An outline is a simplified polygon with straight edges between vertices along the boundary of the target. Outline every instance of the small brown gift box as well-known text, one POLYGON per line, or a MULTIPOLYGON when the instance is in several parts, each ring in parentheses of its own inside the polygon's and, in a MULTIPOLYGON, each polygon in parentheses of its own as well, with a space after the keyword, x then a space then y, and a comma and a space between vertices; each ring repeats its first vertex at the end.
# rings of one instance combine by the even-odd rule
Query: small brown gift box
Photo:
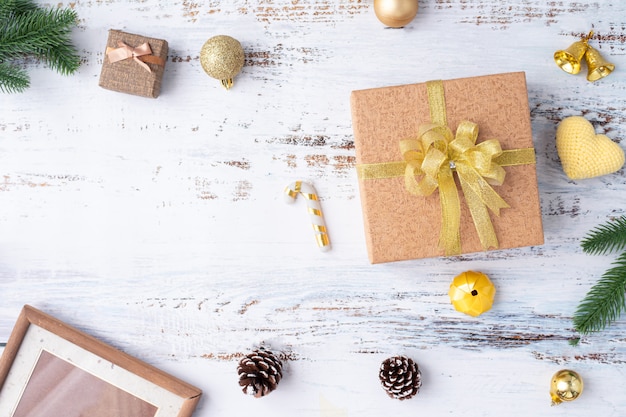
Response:
MULTIPOLYGON (((405 188, 404 176, 363 179, 359 174, 359 184, 368 253, 371 263, 378 263, 439 256, 444 256, 444 251, 439 245, 442 217, 438 190, 428 196, 419 196, 409 193, 405 188)), ((532 148, 533 144, 525 76, 524 72, 517 72, 443 81, 447 124, 454 134, 460 122, 466 120, 476 123, 479 129, 477 144, 488 139, 498 139, 503 150, 532 148)), ((351 105, 356 154, 357 171, 361 166, 404 160, 399 145, 400 140, 415 137, 419 126, 431 122, 428 91, 425 83, 352 91, 351 105)), ((489 213, 500 249, 544 244, 535 163, 504 167, 506 175, 503 185, 492 187, 511 207, 500 210, 499 216, 489 213)), ((457 177, 456 182, 461 205, 461 220, 460 231, 462 254, 484 250, 481 244, 457 177)))
POLYGON ((110 30, 99 82, 100 86, 106 89, 136 95, 153 98, 157 98, 161 90, 161 86, 168 50, 168 41, 128 33, 118 30, 110 30), (109 52, 120 47, 120 41, 131 48, 137 48, 144 43, 148 44, 151 50, 150 54, 138 57, 150 70, 150 72, 140 63, 131 57, 114 62, 110 60, 109 52))

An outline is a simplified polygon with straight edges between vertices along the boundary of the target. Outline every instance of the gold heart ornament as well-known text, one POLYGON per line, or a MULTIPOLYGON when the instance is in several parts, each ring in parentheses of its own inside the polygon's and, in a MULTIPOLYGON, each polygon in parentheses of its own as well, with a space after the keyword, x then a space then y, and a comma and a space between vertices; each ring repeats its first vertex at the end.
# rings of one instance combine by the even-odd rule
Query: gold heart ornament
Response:
POLYGON ((604 135, 596 134, 593 126, 586 118, 578 116, 571 116, 562 120, 557 129, 556 136, 556 147, 565 174, 571 179, 583 179, 596 177, 612 173, 618 170, 624 165, 625 159, 624 150, 616 143, 604 135))

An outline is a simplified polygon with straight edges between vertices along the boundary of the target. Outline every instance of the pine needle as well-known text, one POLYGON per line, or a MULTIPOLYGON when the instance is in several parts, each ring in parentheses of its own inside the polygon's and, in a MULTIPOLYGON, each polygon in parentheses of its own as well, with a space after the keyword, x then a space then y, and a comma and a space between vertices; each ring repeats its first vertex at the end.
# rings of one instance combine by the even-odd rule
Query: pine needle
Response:
POLYGON ((4 19, 9 17, 11 15, 17 15, 29 12, 38 8, 37 4, 36 4, 31 0, 0 0, 0 19, 4 19))
POLYGON ((28 75, 26 71, 18 66, 5 63, 0 63, 0 92, 9 93, 17 93, 22 92, 28 88, 30 84, 28 75))
POLYGON ((574 326, 577 331, 582 334, 587 334, 602 330, 616 320, 626 309, 626 252, 623 252, 613 264, 613 267, 605 272, 599 281, 593 286, 579 305, 574 315, 574 326))
POLYGON ((574 347, 579 345, 581 340, 580 337, 575 337, 577 338, 571 339, 567 343, 574 347))
POLYGON ((593 230, 582 240, 581 244, 584 252, 593 255, 601 255, 623 250, 626 246, 626 216, 623 216, 611 222, 606 223, 597 227, 593 230))

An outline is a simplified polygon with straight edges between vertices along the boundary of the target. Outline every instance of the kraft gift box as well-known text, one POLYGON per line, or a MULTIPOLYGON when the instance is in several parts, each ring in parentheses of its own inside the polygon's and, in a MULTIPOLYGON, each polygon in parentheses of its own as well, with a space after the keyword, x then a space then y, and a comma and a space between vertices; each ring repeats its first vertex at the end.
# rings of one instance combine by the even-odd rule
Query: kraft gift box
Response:
POLYGON ((164 40, 128 33, 118 30, 110 30, 106 46, 99 84, 103 88, 124 93, 152 98, 157 98, 160 93, 168 50, 168 43, 164 40), (125 48, 129 50, 127 58, 121 59, 115 49, 125 48), (133 52, 140 48, 143 54, 133 58, 133 52), (146 52, 146 44, 150 52, 146 52), (117 55, 119 59, 111 58, 117 55))
MULTIPOLYGON (((361 168, 400 162, 404 159, 399 144, 401 140, 415 137, 421 125, 431 123, 431 108, 427 83, 411 84, 353 91, 351 95, 351 108, 356 154, 356 160, 368 255, 371 263, 378 263, 446 255, 439 242, 442 219, 442 210, 438 190, 427 196, 410 194, 405 187, 405 174, 370 178, 361 176, 361 168)), ((441 81, 447 124, 453 133, 462 121, 471 121, 478 126, 477 144, 488 139, 498 139, 503 150, 509 150, 533 148, 533 143, 525 75, 523 72, 509 73, 441 81)), ((498 242, 498 249, 503 249, 543 244, 543 232, 535 163, 503 167, 506 176, 502 185, 492 187, 511 207, 502 209, 499 215, 489 214, 498 242)), ((484 251, 458 179, 454 173, 460 201, 460 225, 461 253, 484 251)))

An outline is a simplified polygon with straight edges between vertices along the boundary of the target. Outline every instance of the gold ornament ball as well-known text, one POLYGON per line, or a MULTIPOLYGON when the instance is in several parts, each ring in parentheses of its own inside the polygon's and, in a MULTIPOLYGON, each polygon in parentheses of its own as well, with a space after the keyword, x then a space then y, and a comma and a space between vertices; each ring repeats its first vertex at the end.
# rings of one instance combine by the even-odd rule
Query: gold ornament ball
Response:
POLYGON ((377 17, 381 22, 387 26, 394 28, 399 28, 404 26, 411 22, 418 12, 418 0, 374 0, 374 10, 377 17))
POLYGON ((228 89, 232 86, 232 80, 241 70, 244 64, 245 57, 243 49, 239 41, 227 35, 219 35, 211 38, 206 41, 201 50, 200 57, 201 64, 205 72, 210 76, 221 81, 223 86, 228 89))
POLYGON ((583 390, 583 381, 579 374, 572 370, 564 369, 555 373, 551 380, 550 393, 552 400, 552 405, 557 405, 565 401, 572 401, 578 398, 581 394, 583 390))

